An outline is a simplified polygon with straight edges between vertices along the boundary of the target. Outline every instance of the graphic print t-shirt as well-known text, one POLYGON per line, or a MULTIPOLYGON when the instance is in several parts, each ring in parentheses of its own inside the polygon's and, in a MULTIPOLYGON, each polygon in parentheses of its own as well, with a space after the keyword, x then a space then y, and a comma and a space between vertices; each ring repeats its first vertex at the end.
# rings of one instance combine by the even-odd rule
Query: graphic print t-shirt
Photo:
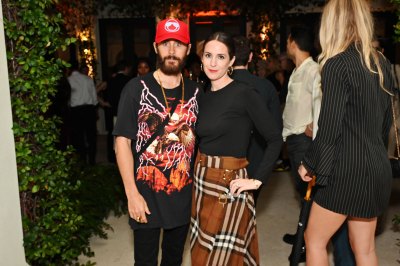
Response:
POLYGON ((116 125, 113 132, 114 136, 123 136, 132 140, 132 147, 135 163, 135 180, 139 191, 145 199, 150 210, 151 214, 147 216, 148 224, 139 224, 130 218, 130 223, 133 228, 152 228, 156 227, 171 228, 189 223, 190 217, 192 176, 191 171, 195 149, 195 134, 194 130, 197 119, 198 109, 198 98, 200 91, 196 83, 184 78, 184 99, 182 103, 181 94, 182 87, 164 90, 170 109, 177 95, 180 99, 174 112, 169 119, 170 110, 166 108, 164 97, 160 86, 151 73, 143 77, 132 79, 125 87, 121 95, 116 125), (165 118, 170 120, 161 134, 154 140, 140 156, 136 155, 155 131, 165 118))

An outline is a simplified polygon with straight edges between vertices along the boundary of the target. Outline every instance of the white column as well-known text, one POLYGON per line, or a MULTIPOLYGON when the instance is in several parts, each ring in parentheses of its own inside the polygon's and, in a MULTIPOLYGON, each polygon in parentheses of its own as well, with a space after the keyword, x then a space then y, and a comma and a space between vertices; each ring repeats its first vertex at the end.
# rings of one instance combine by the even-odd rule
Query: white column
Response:
POLYGON ((12 117, 9 85, 5 43, 2 7, 0 0, 0 122, 0 213, 0 265, 11 265, 15 266, 26 265, 25 256, 23 245, 23 237, 19 196, 18 180, 16 163, 14 138, 12 128, 12 117))

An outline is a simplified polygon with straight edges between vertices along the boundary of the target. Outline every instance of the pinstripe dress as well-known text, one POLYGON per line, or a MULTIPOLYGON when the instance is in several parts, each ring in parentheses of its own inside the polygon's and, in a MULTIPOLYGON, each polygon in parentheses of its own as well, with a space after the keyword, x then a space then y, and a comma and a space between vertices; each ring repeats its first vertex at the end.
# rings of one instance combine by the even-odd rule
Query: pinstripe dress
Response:
MULTIPOLYGON (((317 176, 317 182, 320 186, 314 198, 315 202, 321 206, 332 211, 354 217, 365 218, 370 218, 378 216, 384 211, 388 204, 390 196, 392 179, 391 168, 386 149, 388 134, 391 124, 391 107, 389 94, 380 88, 378 75, 370 72, 362 63, 360 55, 355 45, 351 45, 348 49, 327 61, 322 70, 321 79, 323 93, 320 117, 318 123, 319 129, 315 139, 304 157, 303 163, 308 170, 317 176)), ((382 55, 380 59, 384 76, 384 87, 392 92, 394 85, 390 70, 390 65, 382 55)))

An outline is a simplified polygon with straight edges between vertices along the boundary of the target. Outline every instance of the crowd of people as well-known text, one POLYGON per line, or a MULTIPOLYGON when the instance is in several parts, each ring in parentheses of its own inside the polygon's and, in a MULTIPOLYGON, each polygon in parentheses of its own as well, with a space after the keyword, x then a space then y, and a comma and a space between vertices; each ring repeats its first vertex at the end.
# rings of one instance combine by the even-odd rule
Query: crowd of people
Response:
MULTIPOLYGON (((134 233, 134 251, 135 265, 157 265, 161 233, 163 229, 161 265, 181 265, 185 239, 190 235, 191 265, 260 265, 255 207, 259 193, 273 170, 290 170, 300 200, 305 196, 308 182, 315 178, 316 186, 308 224, 304 235, 305 249, 302 260, 306 260, 307 265, 328 265, 327 246, 330 240, 333 244, 335 265, 379 265, 374 246, 377 219, 387 208, 390 196, 392 175, 387 150, 388 136, 392 123, 391 98, 394 94, 395 86, 390 63, 374 45, 374 28, 372 16, 367 2, 363 0, 329 0, 323 9, 319 32, 320 50, 318 58, 314 57, 315 51, 313 30, 305 26, 294 26, 289 30, 286 52, 255 64, 249 40, 244 36, 232 36, 225 32, 215 32, 204 41, 200 56, 192 51, 188 24, 173 18, 160 21, 157 25, 153 48, 157 56, 157 66, 153 70, 148 59, 140 59, 135 69, 127 61, 120 61, 110 79, 96 88, 92 79, 74 63, 66 80, 60 82, 62 101, 69 104, 70 141, 83 161, 95 164, 96 144, 96 107, 99 103, 104 110, 107 134, 108 160, 117 164, 123 181, 128 202, 129 221, 134 233)), ((296 235, 286 234, 282 239, 292 245, 296 235)))

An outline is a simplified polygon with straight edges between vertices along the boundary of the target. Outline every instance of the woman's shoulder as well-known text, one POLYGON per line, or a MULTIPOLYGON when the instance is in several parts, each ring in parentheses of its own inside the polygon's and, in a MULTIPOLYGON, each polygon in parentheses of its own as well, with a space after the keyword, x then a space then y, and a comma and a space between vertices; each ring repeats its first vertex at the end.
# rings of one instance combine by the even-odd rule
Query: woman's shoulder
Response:
POLYGON ((356 62, 352 59, 356 59, 357 63, 361 63, 360 58, 360 56, 355 56, 353 51, 349 51, 349 49, 346 49, 346 50, 328 59, 324 65, 322 69, 322 73, 327 71, 329 72, 333 71, 335 72, 340 71, 345 69, 350 65, 355 63, 356 62))

